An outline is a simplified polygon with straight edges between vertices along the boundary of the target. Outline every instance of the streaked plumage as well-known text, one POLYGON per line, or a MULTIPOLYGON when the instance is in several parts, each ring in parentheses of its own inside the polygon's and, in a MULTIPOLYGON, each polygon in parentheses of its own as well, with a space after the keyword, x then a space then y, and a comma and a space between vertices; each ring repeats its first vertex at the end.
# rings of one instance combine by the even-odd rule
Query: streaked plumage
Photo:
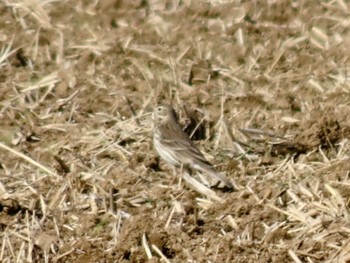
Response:
POLYGON ((176 167, 180 167, 182 166, 185 168, 190 167, 207 174, 224 183, 226 187, 233 188, 232 183, 225 177, 213 169, 212 165, 208 162, 200 151, 190 139, 187 134, 183 131, 178 123, 176 114, 173 108, 168 105, 161 105, 156 107, 153 112, 154 129, 153 132, 153 144, 160 157, 170 164, 176 167))

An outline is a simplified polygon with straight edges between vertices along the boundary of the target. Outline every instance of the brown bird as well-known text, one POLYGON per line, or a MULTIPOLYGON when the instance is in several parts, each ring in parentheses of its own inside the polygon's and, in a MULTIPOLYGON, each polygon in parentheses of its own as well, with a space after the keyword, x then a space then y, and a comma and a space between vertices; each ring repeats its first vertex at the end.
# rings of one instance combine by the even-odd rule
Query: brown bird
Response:
POLYGON ((178 122, 176 113, 172 107, 168 105, 155 106, 152 117, 154 122, 153 137, 153 143, 156 150, 162 159, 163 159, 168 163, 176 167, 182 167, 187 170, 189 167, 207 174, 217 181, 224 183, 226 187, 233 188, 233 184, 224 176, 214 170, 212 165, 207 161, 205 157, 182 129, 178 122))

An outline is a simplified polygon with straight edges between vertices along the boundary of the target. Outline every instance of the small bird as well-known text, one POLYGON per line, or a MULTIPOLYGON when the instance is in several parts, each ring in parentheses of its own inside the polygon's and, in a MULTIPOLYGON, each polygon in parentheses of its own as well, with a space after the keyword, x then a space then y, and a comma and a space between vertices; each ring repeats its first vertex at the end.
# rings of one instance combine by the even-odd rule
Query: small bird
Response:
POLYGON ((224 176, 214 170, 212 165, 207 161, 205 157, 182 129, 178 122, 175 110, 170 105, 160 105, 155 107, 152 117, 154 122, 153 137, 153 143, 156 150, 162 159, 163 159, 168 163, 176 167, 182 167, 187 170, 189 167, 207 174, 217 181, 224 183, 227 188, 233 188, 233 184, 224 176))

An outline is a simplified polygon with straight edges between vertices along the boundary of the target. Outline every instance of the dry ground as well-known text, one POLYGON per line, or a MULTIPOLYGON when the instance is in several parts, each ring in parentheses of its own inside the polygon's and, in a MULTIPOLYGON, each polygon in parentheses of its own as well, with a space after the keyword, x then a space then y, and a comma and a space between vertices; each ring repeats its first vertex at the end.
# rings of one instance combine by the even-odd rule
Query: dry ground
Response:
POLYGON ((350 48, 350 5, 344 1, 184 1, 60 0, 1 0, 0 5, 0 230, 0 262, 316 262, 350 262, 349 170, 350 138, 350 89, 348 71, 350 48), (236 192, 214 191, 223 199, 222 203, 211 200, 195 191, 185 183, 179 184, 170 167, 158 159, 152 147, 150 112, 155 104, 164 102, 172 103, 180 114, 184 125, 192 115, 201 129, 197 142, 212 163, 239 187, 236 192), (193 113, 186 116, 185 107, 193 113))

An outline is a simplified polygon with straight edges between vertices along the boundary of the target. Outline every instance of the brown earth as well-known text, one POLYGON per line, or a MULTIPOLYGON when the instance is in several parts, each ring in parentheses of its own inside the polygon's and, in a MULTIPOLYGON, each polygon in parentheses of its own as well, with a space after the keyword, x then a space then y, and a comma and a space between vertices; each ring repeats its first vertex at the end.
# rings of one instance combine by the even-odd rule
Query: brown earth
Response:
POLYGON ((350 89, 348 71, 350 38, 349 19, 350 5, 345 1, 133 1, 111 0, 89 1, 26 1, 8 0, 0 2, 0 228, 0 262, 344 262, 350 262, 349 192, 350 150, 350 89), (172 103, 180 116, 180 122, 189 134, 200 124, 193 138, 215 167, 238 185, 238 190, 231 192, 214 189, 225 202, 219 203, 199 194, 173 174, 172 168, 158 158, 152 146, 152 123, 150 113, 157 103, 172 103))

